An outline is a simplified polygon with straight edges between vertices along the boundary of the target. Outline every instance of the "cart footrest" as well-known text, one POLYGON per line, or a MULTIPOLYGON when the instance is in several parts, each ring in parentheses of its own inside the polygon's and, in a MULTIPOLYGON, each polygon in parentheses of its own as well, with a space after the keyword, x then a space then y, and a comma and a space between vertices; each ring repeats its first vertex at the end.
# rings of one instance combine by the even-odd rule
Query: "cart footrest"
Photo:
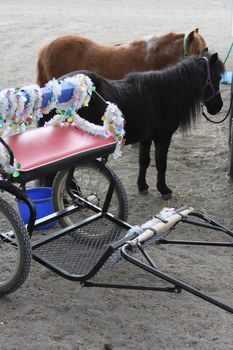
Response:
POLYGON ((93 275, 99 271, 101 267, 109 258, 114 251, 109 250, 110 245, 125 237, 128 230, 124 228, 106 218, 101 218, 68 234, 62 237, 56 238, 51 241, 44 241, 42 245, 33 247, 33 258, 56 272, 69 279, 76 280, 80 280, 89 274, 93 275))

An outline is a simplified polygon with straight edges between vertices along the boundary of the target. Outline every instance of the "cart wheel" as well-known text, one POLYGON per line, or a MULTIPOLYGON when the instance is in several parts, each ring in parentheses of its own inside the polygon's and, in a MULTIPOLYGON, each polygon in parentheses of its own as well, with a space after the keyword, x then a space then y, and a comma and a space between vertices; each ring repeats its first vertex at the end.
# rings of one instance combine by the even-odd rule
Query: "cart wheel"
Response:
POLYGON ((25 281, 30 270, 31 260, 31 249, 29 236, 21 219, 14 209, 4 200, 0 198, 0 296, 2 296, 13 292, 19 288, 23 283, 25 281))
MULTIPOLYGON (((231 111, 229 121, 229 175, 232 180, 233 178, 233 127, 232 123, 233 115, 233 109, 231 106, 231 111)), ((233 93, 233 78, 232 76, 231 91, 231 97, 233 93)))
POLYGON ((229 173, 228 173, 231 179, 233 180, 233 126, 231 121, 230 126, 229 135, 230 139, 229 146, 229 173))
MULTIPOLYGON (((108 211, 116 217, 125 221, 127 220, 128 214, 128 206, 127 195, 123 186, 120 180, 112 169, 97 160, 90 160, 81 163, 80 165, 75 168, 72 180, 72 187, 74 186, 80 196, 97 206, 102 207, 108 190, 111 178, 109 172, 111 172, 115 181, 115 185, 111 202, 108 211)), ((53 183, 53 204, 56 211, 61 210, 72 204, 73 199, 67 194, 66 187, 66 180, 68 171, 64 171, 57 173, 53 183)), ((60 219, 60 223, 64 228, 73 224, 73 223, 86 218, 93 214, 93 211, 89 208, 80 206, 79 210, 70 215, 60 219)))

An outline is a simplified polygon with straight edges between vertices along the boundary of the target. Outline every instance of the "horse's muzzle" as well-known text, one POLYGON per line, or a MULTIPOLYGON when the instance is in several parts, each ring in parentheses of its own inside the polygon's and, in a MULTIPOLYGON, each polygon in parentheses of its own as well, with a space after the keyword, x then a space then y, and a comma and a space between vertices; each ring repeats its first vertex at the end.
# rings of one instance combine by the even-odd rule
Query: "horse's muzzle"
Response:
POLYGON ((223 103, 221 97, 218 102, 217 104, 215 100, 215 103, 207 103, 205 104, 207 109, 208 113, 212 115, 216 115, 221 109, 223 107, 223 103))

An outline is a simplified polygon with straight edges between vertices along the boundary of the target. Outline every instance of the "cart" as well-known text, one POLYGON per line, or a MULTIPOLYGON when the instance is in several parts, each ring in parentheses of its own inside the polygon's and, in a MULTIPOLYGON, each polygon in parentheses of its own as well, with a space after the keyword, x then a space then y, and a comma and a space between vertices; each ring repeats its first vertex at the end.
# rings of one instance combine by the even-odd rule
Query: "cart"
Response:
MULTIPOLYGON (((193 246, 233 247, 233 231, 225 227, 205 214, 186 206, 179 208, 165 208, 142 226, 133 226, 127 223, 128 204, 126 192, 120 180, 114 171, 102 161, 116 150, 119 140, 109 134, 99 136, 84 130, 72 124, 52 125, 42 128, 33 128, 25 132, 1 137, 0 141, 9 161, 8 167, 2 168, 0 187, 2 193, 0 199, 0 297, 9 294, 21 287, 29 274, 32 258, 41 264, 67 279, 80 282, 82 286, 89 287, 120 288, 178 293, 184 290, 233 314, 233 307, 213 297, 167 273, 152 259, 151 248, 154 257, 159 246, 175 244, 193 246), (110 268, 121 260, 123 260, 156 277, 156 283, 152 285, 141 285, 135 282, 129 284, 101 282, 92 281, 96 274, 110 268), (31 181, 56 172, 52 190, 55 212, 36 221, 36 207, 26 194, 27 183, 31 181), (187 226, 188 231, 190 226, 219 233, 221 239, 217 241, 205 240, 199 241, 174 239, 175 233, 181 224, 187 226), (27 203, 30 213, 29 223, 25 225, 17 212, 3 197, 6 192, 27 203), (36 228, 56 220, 58 223, 56 228, 37 238, 34 235, 36 228), (10 173, 3 169, 13 169, 15 158, 21 166, 10 173)), ((79 102, 81 98, 73 84, 59 82, 62 86, 59 96, 54 97, 52 88, 41 88, 41 100, 38 109, 50 102, 59 105, 72 99, 75 94, 79 102)), ((26 105, 28 100, 26 89, 22 89, 20 93, 24 94, 26 105)), ((70 116, 62 114, 66 120, 70 116)), ((99 94, 93 90, 92 94, 99 94)), ((77 107, 73 100, 73 106, 77 107)))

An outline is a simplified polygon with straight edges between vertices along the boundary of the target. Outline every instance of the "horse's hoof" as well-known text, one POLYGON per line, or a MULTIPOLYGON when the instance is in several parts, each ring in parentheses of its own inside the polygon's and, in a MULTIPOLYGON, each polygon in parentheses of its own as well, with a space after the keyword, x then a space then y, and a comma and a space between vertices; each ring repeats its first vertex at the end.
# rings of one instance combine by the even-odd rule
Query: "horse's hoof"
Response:
POLYGON ((172 197, 172 193, 168 193, 166 194, 162 194, 161 196, 163 200, 170 200, 172 197))
POLYGON ((145 195, 149 193, 148 189, 144 189, 146 190, 139 190, 139 193, 143 195, 145 195))

